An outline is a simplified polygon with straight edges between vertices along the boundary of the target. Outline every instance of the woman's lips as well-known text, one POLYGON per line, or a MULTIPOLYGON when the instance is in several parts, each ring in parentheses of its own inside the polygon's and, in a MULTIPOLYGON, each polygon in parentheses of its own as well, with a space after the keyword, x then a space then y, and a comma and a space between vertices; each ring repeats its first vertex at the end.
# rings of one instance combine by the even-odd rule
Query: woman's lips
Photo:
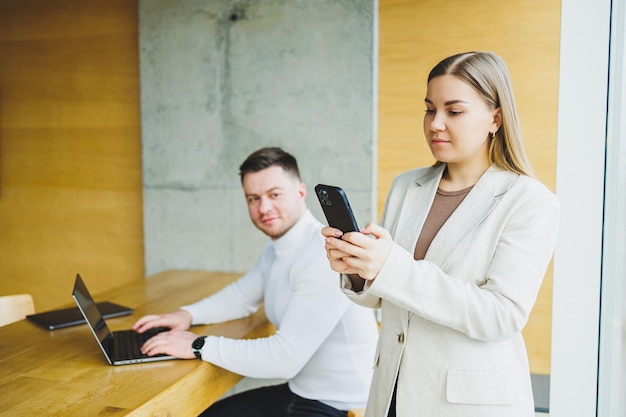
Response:
POLYGON ((431 138, 431 143, 436 144, 441 144, 450 143, 446 140, 445 140, 437 138, 433 138, 432 140, 431 138))

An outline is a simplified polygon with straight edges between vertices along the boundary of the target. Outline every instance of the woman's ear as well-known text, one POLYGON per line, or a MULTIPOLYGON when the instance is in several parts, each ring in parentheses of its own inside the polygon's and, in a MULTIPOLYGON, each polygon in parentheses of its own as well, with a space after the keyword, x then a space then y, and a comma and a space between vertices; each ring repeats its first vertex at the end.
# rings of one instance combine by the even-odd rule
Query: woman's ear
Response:
POLYGON ((502 124, 502 115, 501 108, 496 108, 498 109, 493 110, 493 128, 492 133, 495 134, 500 128, 502 124))

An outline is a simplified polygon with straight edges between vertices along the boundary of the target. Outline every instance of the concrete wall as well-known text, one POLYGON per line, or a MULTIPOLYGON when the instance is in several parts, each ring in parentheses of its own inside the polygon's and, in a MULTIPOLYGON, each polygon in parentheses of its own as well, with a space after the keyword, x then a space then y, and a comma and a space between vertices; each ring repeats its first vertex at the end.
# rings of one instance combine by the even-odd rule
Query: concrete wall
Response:
POLYGON ((147 275, 171 268, 234 271, 244 271, 252 265, 268 239, 250 223, 237 172, 239 165, 251 151, 263 146, 282 146, 298 158, 302 176, 309 189, 309 207, 320 220, 325 220, 313 193, 314 184, 324 183, 342 186, 347 192, 359 222, 363 224, 374 220, 375 133, 374 43, 375 2, 371 0, 252 0, 239 2, 223 0, 143 0, 139 2, 145 262, 147 275))

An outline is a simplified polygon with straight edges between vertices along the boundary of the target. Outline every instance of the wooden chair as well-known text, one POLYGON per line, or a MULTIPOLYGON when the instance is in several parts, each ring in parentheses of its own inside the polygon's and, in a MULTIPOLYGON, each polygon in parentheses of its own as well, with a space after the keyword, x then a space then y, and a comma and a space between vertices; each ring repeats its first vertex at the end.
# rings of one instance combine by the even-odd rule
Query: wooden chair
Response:
POLYGON ((365 408, 360 408, 358 409, 353 409, 348 411, 348 417, 364 417, 365 413, 365 408))
POLYGON ((10 295, 0 296, 0 326, 7 325, 25 318, 27 315, 34 314, 35 310, 32 296, 29 294, 17 294, 15 295, 10 295))

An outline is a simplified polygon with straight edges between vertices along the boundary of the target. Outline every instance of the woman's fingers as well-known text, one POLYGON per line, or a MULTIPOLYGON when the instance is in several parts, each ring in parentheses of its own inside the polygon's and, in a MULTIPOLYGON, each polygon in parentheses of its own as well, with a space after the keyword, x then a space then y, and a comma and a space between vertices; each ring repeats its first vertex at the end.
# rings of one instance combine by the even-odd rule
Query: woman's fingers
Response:
POLYGON ((375 224, 369 224, 359 232, 352 232, 343 234, 337 229, 330 227, 323 227, 322 234, 325 238, 325 247, 332 269, 337 272, 349 274, 357 274, 366 279, 371 280, 375 279, 383 265, 391 249, 393 241, 387 230, 375 224))

